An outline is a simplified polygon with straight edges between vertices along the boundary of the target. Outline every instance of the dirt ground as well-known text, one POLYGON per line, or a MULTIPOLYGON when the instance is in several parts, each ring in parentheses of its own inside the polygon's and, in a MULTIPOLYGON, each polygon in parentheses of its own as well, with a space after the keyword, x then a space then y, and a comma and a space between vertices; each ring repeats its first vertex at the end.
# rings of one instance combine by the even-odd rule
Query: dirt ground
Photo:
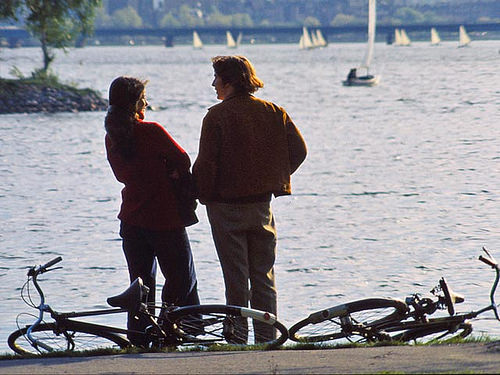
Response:
POLYGON ((426 346, 396 346, 310 350, 245 351, 227 352, 182 352, 135 354, 89 357, 67 358, 17 359, 0 361, 0 374, 322 374, 401 373, 500 373, 500 342, 426 346))

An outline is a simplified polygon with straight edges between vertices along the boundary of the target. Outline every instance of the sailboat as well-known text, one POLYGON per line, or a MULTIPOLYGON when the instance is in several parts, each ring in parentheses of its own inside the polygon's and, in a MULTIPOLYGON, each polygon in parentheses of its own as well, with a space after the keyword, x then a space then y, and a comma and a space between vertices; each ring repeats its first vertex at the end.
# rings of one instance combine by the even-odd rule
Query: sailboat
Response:
POLYGON ((313 32, 311 32, 311 38, 312 44, 314 48, 319 47, 319 44, 315 33, 313 32))
POLYGON ((310 49, 314 48, 314 46, 309 33, 306 27, 304 25, 303 30, 303 32, 299 42, 299 48, 302 49, 310 49))
POLYGON ((226 31, 227 47, 230 48, 237 48, 237 44, 232 35, 230 31, 226 31))
POLYGON ((193 48, 197 49, 201 49, 203 48, 203 44, 197 32, 195 31, 193 31, 193 48))
POLYGON ((343 81, 343 86, 373 86, 378 84, 380 77, 369 74, 369 68, 373 55, 376 26, 376 0, 369 0, 368 25, 368 39, 365 54, 362 63, 358 68, 354 68, 350 71, 347 79, 343 81), (356 76, 357 69, 366 69, 366 75, 362 76, 356 76))
POLYGON ((326 47, 327 45, 327 43, 325 39, 322 34, 320 29, 317 29, 316 32, 316 42, 318 47, 326 47))
POLYGON ((394 45, 401 45, 401 34, 399 29, 397 27, 394 31, 394 45))
POLYGON ((402 44, 401 45, 405 46, 409 46, 411 43, 411 41, 406 32, 404 29, 401 29, 401 40, 402 44))
POLYGON ((431 45, 439 45, 441 41, 440 37, 436 29, 434 27, 432 28, 431 29, 431 45))
POLYGON ((464 26, 462 24, 459 28, 459 48, 462 47, 468 46, 470 44, 471 40, 466 31, 464 26))
POLYGON ((405 30, 403 29, 395 29, 395 42, 394 44, 398 46, 409 46, 411 43, 411 41, 408 36, 405 30))

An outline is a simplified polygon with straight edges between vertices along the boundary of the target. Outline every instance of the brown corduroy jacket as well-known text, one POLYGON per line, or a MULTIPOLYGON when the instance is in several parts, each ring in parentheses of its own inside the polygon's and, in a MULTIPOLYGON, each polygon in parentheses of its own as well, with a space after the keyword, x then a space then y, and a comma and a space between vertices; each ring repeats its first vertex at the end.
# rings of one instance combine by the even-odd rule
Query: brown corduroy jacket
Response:
POLYGON ((284 109, 272 103, 247 94, 233 96, 210 108, 203 121, 198 156, 193 166, 193 173, 198 190, 198 197, 201 203, 218 202, 233 202, 243 198, 262 195, 268 193, 276 196, 291 194, 290 176, 305 159, 307 151, 305 142, 301 134, 284 109))

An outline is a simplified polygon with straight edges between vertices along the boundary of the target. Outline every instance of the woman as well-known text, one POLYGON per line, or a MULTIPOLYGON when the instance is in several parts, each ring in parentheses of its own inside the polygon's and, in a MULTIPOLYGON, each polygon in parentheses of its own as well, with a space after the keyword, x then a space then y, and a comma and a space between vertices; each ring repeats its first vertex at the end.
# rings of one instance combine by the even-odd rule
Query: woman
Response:
MULTIPOLYGON (((139 276, 150 289, 148 302, 155 302, 156 260, 165 278, 161 296, 163 302, 179 306, 199 304, 196 275, 189 240, 184 226, 193 224, 197 220, 185 221, 176 190, 176 182, 183 180, 189 175, 190 160, 187 154, 173 139, 159 123, 144 121, 145 111, 148 104, 145 95, 145 82, 135 78, 122 76, 115 79, 109 88, 109 107, 105 120, 106 137, 105 142, 108 160, 117 180, 125 185, 122 191, 122 203, 118 217, 121 222, 120 235, 123 240, 122 244, 127 263, 131 282, 139 276)), ((143 330, 146 324, 129 315, 128 322, 129 329, 143 330)), ((147 345, 131 335, 130 339, 137 345, 147 345)))

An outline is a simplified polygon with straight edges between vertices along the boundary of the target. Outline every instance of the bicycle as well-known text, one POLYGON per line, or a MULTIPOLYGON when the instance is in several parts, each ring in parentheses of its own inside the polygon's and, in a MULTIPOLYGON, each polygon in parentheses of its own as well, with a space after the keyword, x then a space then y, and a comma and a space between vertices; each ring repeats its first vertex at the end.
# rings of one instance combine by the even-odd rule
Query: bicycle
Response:
POLYGON ((470 320, 485 312, 492 310, 496 320, 500 320, 494 296, 499 280, 500 270, 497 262, 483 246, 485 255, 479 255, 479 260, 488 265, 496 271, 496 277, 490 290, 490 305, 475 311, 455 314, 455 304, 464 301, 464 297, 452 291, 443 277, 439 281, 439 285, 431 290, 432 297, 423 297, 419 294, 414 294, 403 300, 388 298, 371 298, 350 302, 312 313, 306 318, 294 324, 289 330, 290 339, 297 342, 315 343, 346 339, 350 343, 358 343, 388 341, 411 342, 420 343, 468 336, 472 331, 470 320), (449 316, 433 318, 429 317, 438 310, 447 310, 449 316))
POLYGON ((106 348, 124 349, 133 346, 127 336, 133 335, 152 348, 175 347, 182 345, 205 346, 220 344, 243 346, 251 345, 251 340, 260 348, 274 348, 285 342, 288 337, 288 329, 271 313, 243 307, 227 305, 195 305, 182 307, 165 305, 153 306, 146 303, 149 290, 138 277, 122 294, 106 299, 113 308, 75 312, 58 312, 45 302, 45 297, 37 276, 63 267, 52 267, 63 259, 58 257, 43 265, 31 267, 27 273, 28 279, 21 289, 21 296, 26 304, 38 310, 38 316, 29 314, 37 319, 34 323, 21 328, 19 324, 20 313, 16 320, 19 328, 8 336, 8 345, 15 352, 22 355, 61 351, 76 351, 106 348), (147 320, 149 326, 143 331, 139 331, 93 323, 74 319, 124 313, 132 313, 135 317, 147 320), (40 297, 40 302, 37 306, 31 298, 30 289, 32 283, 40 297), (255 326, 267 328, 267 336, 263 337, 255 333, 255 326), (47 312, 54 321, 47 322, 43 319, 47 312))

